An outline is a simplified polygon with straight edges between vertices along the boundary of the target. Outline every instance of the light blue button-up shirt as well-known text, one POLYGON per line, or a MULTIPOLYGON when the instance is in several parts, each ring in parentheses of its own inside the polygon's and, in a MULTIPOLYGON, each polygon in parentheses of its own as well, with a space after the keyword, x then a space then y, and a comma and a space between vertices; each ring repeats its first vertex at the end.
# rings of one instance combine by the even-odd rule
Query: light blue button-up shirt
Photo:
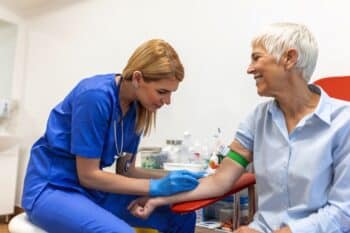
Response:
POLYGON ((284 226, 288 225, 293 233, 327 233, 350 232, 350 109, 349 102, 342 101, 329 97, 323 90, 311 84, 310 89, 320 94, 320 100, 314 112, 304 117, 298 124, 293 131, 288 134, 283 113, 274 100, 260 104, 240 125, 235 137, 244 147, 253 152, 253 161, 257 180, 258 210, 250 226, 262 232, 271 232, 284 226))

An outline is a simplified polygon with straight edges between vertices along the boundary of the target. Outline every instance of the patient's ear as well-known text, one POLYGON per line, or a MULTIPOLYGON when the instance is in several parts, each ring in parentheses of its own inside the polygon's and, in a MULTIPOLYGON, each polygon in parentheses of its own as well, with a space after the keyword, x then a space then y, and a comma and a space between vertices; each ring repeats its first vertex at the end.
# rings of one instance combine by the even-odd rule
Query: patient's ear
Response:
POLYGON ((290 70, 290 69, 294 68, 297 62, 298 56, 298 51, 296 49, 292 48, 287 50, 283 59, 284 61, 284 65, 286 69, 286 70, 290 70))

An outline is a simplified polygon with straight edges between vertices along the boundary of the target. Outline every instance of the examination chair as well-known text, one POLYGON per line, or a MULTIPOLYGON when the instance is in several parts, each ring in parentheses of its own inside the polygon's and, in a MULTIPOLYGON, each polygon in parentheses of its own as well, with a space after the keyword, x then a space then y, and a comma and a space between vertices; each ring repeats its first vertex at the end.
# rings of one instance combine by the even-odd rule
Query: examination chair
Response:
MULTIPOLYGON (((248 187, 249 209, 249 213, 248 220, 252 221, 254 213, 256 208, 255 197, 255 192, 254 188, 255 184, 255 175, 247 172, 243 174, 237 182, 233 186, 231 190, 222 196, 205 199, 186 202, 176 204, 172 206, 172 210, 177 213, 185 213, 197 210, 222 199, 230 195, 234 195, 234 200, 239 200, 239 190, 240 191, 248 187)), ((350 76, 336 76, 334 77, 326 77, 315 81, 314 84, 319 86, 330 96, 334 98, 350 101, 350 76)), ((234 229, 238 228, 240 224, 239 217, 239 201, 235 201, 234 204, 234 210, 233 225, 234 229)))
POLYGON ((350 84, 350 76, 336 76, 334 77, 326 77, 315 81, 314 84, 318 85, 319 86, 331 97, 347 101, 350 101, 350 90, 349 92, 350 84))
MULTIPOLYGON (((255 194, 254 192, 255 178, 254 174, 247 172, 242 175, 239 180, 235 183, 230 191, 224 195, 207 199, 202 200, 198 200, 176 204, 172 206, 172 210, 177 213, 185 213, 197 210, 217 201, 220 200, 229 195, 235 195, 235 200, 239 200, 239 191, 248 188, 249 202, 249 220, 252 220, 253 213, 255 212, 255 194)), ((317 80, 313 83, 323 88, 327 92, 329 96, 343 100, 350 101, 350 76, 339 76, 335 77, 328 77, 317 80)), ((12 218, 9 224, 9 232, 12 233, 46 233, 46 232, 37 227, 30 222, 24 212, 12 218)), ((234 228, 239 226, 238 216, 239 218, 239 201, 236 201, 234 208, 234 228)), ((135 231, 138 232, 158 232, 150 229, 139 229, 135 231)))

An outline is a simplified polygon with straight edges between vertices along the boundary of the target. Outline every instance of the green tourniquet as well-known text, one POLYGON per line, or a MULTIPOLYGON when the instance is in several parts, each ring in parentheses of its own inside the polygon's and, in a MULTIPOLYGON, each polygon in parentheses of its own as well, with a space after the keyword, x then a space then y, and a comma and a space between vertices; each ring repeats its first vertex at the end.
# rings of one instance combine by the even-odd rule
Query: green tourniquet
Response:
POLYGON ((230 150, 226 156, 230 158, 238 163, 244 168, 246 168, 249 163, 249 161, 248 161, 242 156, 235 152, 231 150, 230 150))

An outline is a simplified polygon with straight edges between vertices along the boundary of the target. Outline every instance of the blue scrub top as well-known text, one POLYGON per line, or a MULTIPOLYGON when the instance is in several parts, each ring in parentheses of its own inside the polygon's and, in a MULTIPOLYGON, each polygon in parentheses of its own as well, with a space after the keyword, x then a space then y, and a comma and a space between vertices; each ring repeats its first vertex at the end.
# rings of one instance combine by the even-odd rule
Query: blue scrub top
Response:
POLYGON ((87 196, 97 202, 103 198, 106 193, 100 191, 84 188, 79 183, 76 167, 76 155, 88 158, 100 159, 100 169, 112 165, 115 159, 114 157, 121 148, 121 143, 123 142, 123 152, 135 154, 139 145, 140 137, 135 131, 136 112, 137 102, 133 103, 126 114, 122 116, 119 99, 119 85, 116 84, 115 79, 116 74, 104 74, 82 80, 51 112, 49 117, 45 134, 33 145, 25 179, 22 201, 22 207, 27 210, 31 210, 36 199, 45 187, 49 184, 60 189, 73 190, 77 191, 87 196), (116 137, 118 149, 117 150, 114 135, 114 125, 116 121, 116 137), (121 126, 123 125, 123 141, 122 139, 121 126), (120 124, 121 117, 123 117, 123 124, 120 124))

